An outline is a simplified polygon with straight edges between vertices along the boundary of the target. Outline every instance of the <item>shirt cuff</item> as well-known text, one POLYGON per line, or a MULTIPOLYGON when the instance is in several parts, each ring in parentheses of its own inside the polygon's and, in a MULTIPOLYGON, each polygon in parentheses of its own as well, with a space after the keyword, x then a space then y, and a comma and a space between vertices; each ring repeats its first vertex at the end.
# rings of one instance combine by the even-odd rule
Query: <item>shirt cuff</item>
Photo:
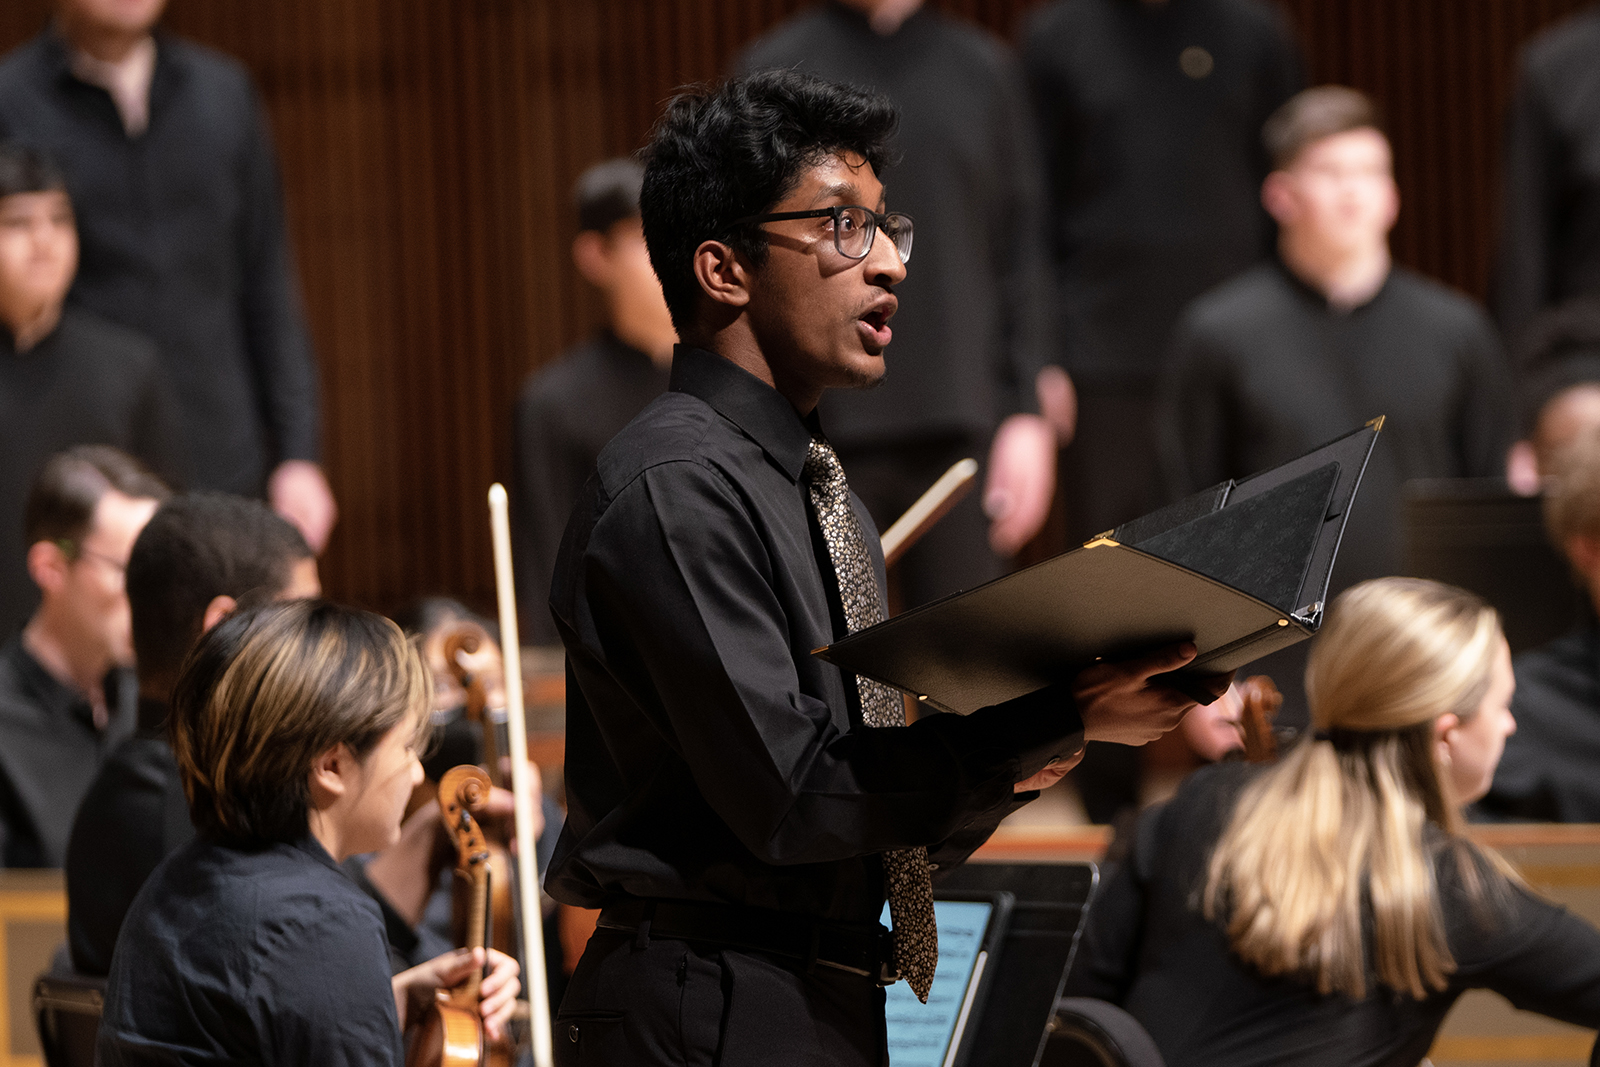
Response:
POLYGON ((1082 751, 1085 743, 1083 726, 1069 682, 1062 682, 1000 704, 980 709, 962 720, 961 739, 980 760, 1010 760, 1011 782, 1022 781, 1049 767, 1072 758, 1082 751))

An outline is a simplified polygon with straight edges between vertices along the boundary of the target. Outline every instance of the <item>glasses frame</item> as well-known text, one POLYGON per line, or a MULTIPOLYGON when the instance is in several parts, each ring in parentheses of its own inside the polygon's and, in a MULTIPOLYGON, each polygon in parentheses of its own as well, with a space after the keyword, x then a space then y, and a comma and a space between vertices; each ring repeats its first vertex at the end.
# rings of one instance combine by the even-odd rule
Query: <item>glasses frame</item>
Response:
MULTIPOLYGON (((859 204, 845 204, 816 209, 759 214, 736 219, 730 225, 734 227, 780 221, 829 217, 834 221, 833 238, 836 250, 842 257, 855 261, 863 260, 870 254, 878 231, 885 231, 889 219, 904 220, 905 229, 914 237, 914 222, 910 216, 899 212, 878 212, 859 204), (840 242, 839 220, 846 210, 859 210, 866 213, 869 221, 865 247, 859 255, 852 255, 844 250, 840 242)), ((909 263, 910 249, 902 251, 897 240, 891 235, 902 264, 909 263)))

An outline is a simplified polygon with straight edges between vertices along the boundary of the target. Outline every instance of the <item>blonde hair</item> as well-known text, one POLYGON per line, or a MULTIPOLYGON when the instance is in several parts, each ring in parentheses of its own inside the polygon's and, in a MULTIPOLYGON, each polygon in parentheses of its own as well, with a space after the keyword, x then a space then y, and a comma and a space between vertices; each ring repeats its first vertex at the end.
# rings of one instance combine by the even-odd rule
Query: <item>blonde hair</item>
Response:
MULTIPOLYGON (((1208 920, 1224 918, 1232 950, 1265 975, 1308 978, 1320 992, 1365 997, 1369 964, 1362 914, 1370 908, 1371 969, 1379 984, 1419 999, 1444 988, 1455 964, 1444 935, 1433 865, 1422 834, 1428 821, 1459 840, 1461 816, 1434 754, 1433 722, 1445 712, 1470 720, 1484 698, 1502 637, 1494 609, 1466 591, 1419 579, 1386 578, 1359 584, 1338 597, 1311 652, 1305 683, 1317 734, 1304 740, 1242 790, 1209 864, 1201 905, 1208 920)), ((1463 874, 1471 896, 1482 890, 1474 866, 1463 858, 1463 874)))
POLYGON ((416 732, 411 743, 419 749, 430 727, 431 678, 420 655, 395 624, 380 616, 314 599, 244 607, 212 628, 189 655, 175 688, 169 730, 193 821, 202 834, 247 846, 293 841, 307 832, 309 813, 309 771, 316 756, 341 743, 363 759, 388 731, 409 720, 416 732))

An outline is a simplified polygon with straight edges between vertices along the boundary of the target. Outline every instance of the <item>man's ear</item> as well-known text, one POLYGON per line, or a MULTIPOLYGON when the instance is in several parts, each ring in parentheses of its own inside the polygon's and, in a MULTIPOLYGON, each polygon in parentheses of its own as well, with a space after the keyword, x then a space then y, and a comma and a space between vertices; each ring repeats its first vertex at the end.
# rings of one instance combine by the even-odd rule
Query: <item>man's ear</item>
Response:
POLYGON ((1268 174, 1262 185, 1261 194, 1261 204, 1279 225, 1286 225, 1294 221, 1298 214, 1297 206, 1294 200, 1290 175, 1281 170, 1274 170, 1268 174))
POLYGON ((728 244, 717 241, 704 241, 695 251, 693 258, 694 273, 701 287, 712 300, 731 308, 743 308, 748 304, 750 297, 749 287, 751 279, 747 266, 728 244))
POLYGON ((202 626, 202 633, 207 632, 233 610, 237 603, 235 598, 224 594, 214 597, 208 604, 203 615, 202 626))
POLYGON ((26 556, 26 563, 29 576, 42 593, 48 595, 58 592, 65 584, 71 561, 61 547, 54 541, 42 540, 29 546, 26 556))
POLYGON ((573 240, 572 253, 574 264, 582 277, 597 288, 604 290, 609 288, 614 274, 606 236, 598 231, 584 230, 573 240))
POLYGON ((354 762, 353 752, 341 742, 317 755, 313 761, 308 776, 308 782, 311 804, 314 809, 321 810, 331 807, 351 789, 350 773, 354 762))

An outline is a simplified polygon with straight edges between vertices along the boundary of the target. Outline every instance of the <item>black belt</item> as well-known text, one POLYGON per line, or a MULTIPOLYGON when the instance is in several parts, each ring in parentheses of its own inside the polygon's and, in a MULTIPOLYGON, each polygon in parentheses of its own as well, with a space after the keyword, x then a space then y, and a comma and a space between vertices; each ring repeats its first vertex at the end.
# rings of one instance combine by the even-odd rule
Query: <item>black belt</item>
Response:
POLYGON ((798 915, 762 909, 668 900, 632 900, 604 906, 597 924, 602 928, 634 932, 641 948, 652 938, 707 942, 732 948, 770 954, 865 976, 886 987, 898 980, 891 933, 880 924, 845 926, 798 915))

